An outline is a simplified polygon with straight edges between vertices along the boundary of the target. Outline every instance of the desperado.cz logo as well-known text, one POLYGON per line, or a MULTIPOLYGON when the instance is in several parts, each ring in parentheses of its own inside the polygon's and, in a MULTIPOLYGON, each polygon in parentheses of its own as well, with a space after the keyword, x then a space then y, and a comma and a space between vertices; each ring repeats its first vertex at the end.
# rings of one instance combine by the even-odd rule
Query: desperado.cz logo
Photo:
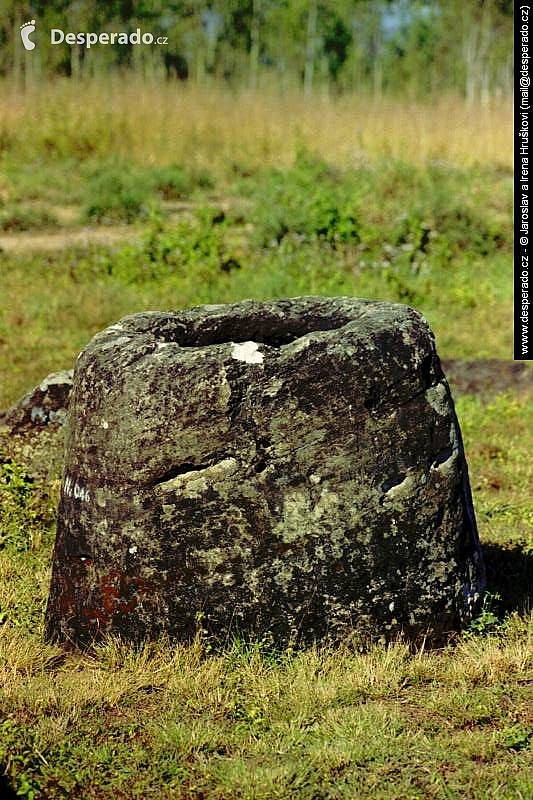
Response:
POLYGON ((141 34, 139 27, 137 30, 128 34, 124 32, 105 32, 98 34, 91 32, 65 33, 60 29, 51 29, 51 45, 60 44, 64 41, 68 44, 72 45, 76 44, 81 45, 85 45, 87 49, 96 44, 128 44, 138 45, 142 44, 149 45, 155 42, 160 45, 168 44, 168 37, 162 36, 155 38, 153 34, 149 32, 141 34))
MULTIPOLYGON (((138 45, 142 44, 149 45, 155 42, 159 45, 168 45, 168 37, 162 36, 155 38, 151 32, 142 33, 138 27, 137 30, 128 34, 124 32, 106 32, 98 34, 91 32, 66 33, 59 29, 51 29, 51 45, 60 44, 64 41, 68 44, 86 45, 87 49, 96 44, 129 44, 138 45)), ((20 26, 20 32, 23 44, 26 50, 33 50, 36 45, 29 37, 35 30, 35 20, 31 20, 20 26)))
POLYGON ((33 50, 35 47, 35 43, 31 41, 30 36, 35 30, 35 19, 30 21, 26 22, 20 27, 20 32, 23 44, 26 50, 33 50))

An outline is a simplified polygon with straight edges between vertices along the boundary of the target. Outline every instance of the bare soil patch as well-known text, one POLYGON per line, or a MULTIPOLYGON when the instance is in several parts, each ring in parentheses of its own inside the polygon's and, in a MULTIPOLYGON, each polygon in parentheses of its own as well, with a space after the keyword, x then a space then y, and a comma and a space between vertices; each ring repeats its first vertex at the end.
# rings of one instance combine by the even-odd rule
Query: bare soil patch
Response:
POLYGON ((20 252, 48 252, 75 246, 106 245, 111 245, 128 241, 129 242, 140 240, 140 231, 124 225, 101 228, 88 227, 77 230, 58 230, 47 232, 25 232, 0 235, 0 251, 15 253, 20 252))
POLYGON ((451 387, 453 394, 460 395, 468 394, 488 397, 507 391, 515 392, 521 395, 533 395, 533 369, 527 362, 495 359, 484 359, 471 361, 458 359, 442 360, 442 365, 451 387))

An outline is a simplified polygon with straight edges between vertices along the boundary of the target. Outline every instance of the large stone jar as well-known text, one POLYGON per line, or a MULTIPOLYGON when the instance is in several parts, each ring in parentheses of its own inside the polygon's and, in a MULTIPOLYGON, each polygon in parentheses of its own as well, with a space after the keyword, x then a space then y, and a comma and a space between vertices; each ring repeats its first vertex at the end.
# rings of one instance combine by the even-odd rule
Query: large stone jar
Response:
POLYGON ((135 640, 166 634, 183 641, 194 636, 199 624, 221 640, 234 633, 271 636, 276 643, 338 641, 356 633, 389 640, 401 633, 435 639, 467 622, 475 611, 484 586, 484 574, 460 432, 451 397, 427 323, 421 315, 407 306, 349 298, 302 297, 286 300, 200 307, 180 313, 144 313, 127 317, 94 337, 78 358, 69 412, 65 467, 46 625, 49 637, 82 647, 108 631, 135 640))

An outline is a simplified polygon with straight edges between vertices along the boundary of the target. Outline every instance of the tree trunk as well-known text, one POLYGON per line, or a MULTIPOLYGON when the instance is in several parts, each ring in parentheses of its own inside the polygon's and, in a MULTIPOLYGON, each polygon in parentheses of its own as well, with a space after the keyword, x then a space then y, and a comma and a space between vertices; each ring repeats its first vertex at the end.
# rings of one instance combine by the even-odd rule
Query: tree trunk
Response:
POLYGON ((22 84, 22 44, 20 32, 20 28, 22 24, 21 11, 19 5, 16 5, 14 11, 13 34, 13 81, 17 90, 21 88, 22 84))
POLYGON ((250 88, 254 90, 257 88, 259 66, 260 44, 260 26, 261 4, 261 0, 253 0, 253 14, 251 28, 250 66, 250 88))
POLYGON ((77 43, 71 46, 70 66, 71 74, 71 79, 76 82, 80 80, 80 47, 77 43))
POLYGON ((317 8, 317 0, 310 0, 308 12, 308 18, 305 61, 304 76, 304 96, 310 96, 313 89, 315 60, 316 54, 317 24, 318 9, 317 8))

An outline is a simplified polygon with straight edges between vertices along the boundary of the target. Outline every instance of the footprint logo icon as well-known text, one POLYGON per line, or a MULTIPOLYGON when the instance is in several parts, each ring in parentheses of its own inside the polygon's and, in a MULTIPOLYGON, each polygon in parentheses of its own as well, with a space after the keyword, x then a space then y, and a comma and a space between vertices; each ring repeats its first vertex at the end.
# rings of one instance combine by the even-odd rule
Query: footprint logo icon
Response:
POLYGON ((22 41, 26 50, 32 50, 36 47, 35 43, 30 40, 30 36, 35 30, 35 20, 32 20, 25 23, 21 26, 21 35, 22 41))

